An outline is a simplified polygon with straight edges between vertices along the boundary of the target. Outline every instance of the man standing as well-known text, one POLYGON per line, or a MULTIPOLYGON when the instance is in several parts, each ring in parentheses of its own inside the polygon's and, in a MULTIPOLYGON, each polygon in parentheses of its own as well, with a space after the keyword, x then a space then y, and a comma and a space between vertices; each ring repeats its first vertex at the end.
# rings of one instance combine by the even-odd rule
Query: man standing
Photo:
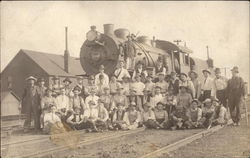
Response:
POLYGON ((104 84, 107 85, 109 84, 109 78, 107 74, 105 72, 104 74, 104 69, 105 69, 104 65, 100 65, 99 69, 99 73, 95 75, 95 85, 101 84, 100 83, 99 77, 100 79, 100 77, 98 76, 103 75, 104 79, 102 80, 104 80, 104 84))
POLYGON ((180 77, 179 88, 182 86, 187 87, 187 92, 190 93, 193 98, 195 98, 195 92, 196 94, 195 89, 195 88, 192 81, 191 81, 187 79, 187 75, 184 73, 180 73, 180 77))
POLYGON ((121 60, 119 62, 119 67, 115 70, 114 75, 117 79, 117 81, 122 82, 122 78, 125 76, 130 77, 130 75, 127 69, 124 68, 124 62, 125 61, 121 60))
POLYGON ((210 77, 211 73, 209 69, 206 69, 202 71, 205 79, 204 80, 202 83, 201 88, 201 96, 200 100, 203 101, 207 99, 207 98, 211 98, 211 92, 214 84, 213 83, 213 79, 210 77))
POLYGON ((38 114, 39 111, 38 96, 37 86, 35 86, 35 82, 38 80, 35 77, 31 76, 26 79, 27 83, 27 87, 25 88, 24 93, 22 97, 22 103, 23 109, 26 115, 26 118, 24 124, 24 132, 26 132, 31 128, 31 124, 33 118, 34 119, 34 123, 35 131, 36 133, 40 127, 39 124, 40 117, 38 114))
POLYGON ((69 77, 66 77, 63 81, 66 93, 67 96, 69 97, 73 97, 74 93, 73 95, 72 88, 71 89, 70 85, 72 82, 69 77))
POLYGON ((245 93, 245 88, 243 79, 239 76, 239 71, 237 66, 236 66, 231 70, 232 72, 232 77, 233 78, 229 79, 227 87, 227 95, 229 108, 231 117, 235 125, 239 126, 240 124, 240 117, 241 119, 240 110, 240 105, 242 101, 243 97, 245 97, 246 91, 245 93), (234 115, 234 111, 236 110, 236 112, 234 115))
POLYGON ((226 78, 222 76, 221 77, 221 72, 219 68, 216 68, 215 71, 215 76, 216 76, 213 82, 214 82, 214 86, 212 90, 212 96, 217 98, 222 104, 226 109, 227 107, 226 92, 227 82, 228 82, 227 78, 226 78))
MULTIPOLYGON (((47 88, 46 88, 44 84, 45 84, 45 82, 44 78, 39 78, 38 81, 37 91, 38 93, 38 106, 39 108, 38 113, 39 119, 42 112, 41 109, 42 111, 41 105, 41 101, 44 96, 45 96, 45 92, 47 88)), ((41 123, 40 120, 39 123, 41 123)), ((40 125, 39 126, 40 128, 40 125)))
POLYGON ((176 72, 172 71, 170 75, 171 76, 170 79, 170 83, 169 87, 172 87, 173 89, 173 94, 176 96, 179 92, 179 82, 180 82, 177 76, 176 77, 176 72))

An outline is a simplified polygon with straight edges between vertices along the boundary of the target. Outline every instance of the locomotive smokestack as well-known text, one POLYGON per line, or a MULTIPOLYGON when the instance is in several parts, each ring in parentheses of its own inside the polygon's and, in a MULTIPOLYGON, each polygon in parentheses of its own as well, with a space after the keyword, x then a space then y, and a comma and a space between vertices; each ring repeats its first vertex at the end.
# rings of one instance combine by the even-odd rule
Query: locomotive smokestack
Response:
POLYGON ((106 35, 113 36, 114 34, 114 24, 105 24, 103 25, 104 27, 104 34, 106 35))
POLYGON ((68 74, 69 70, 69 61, 70 55, 68 49, 68 29, 69 28, 65 27, 65 44, 64 59, 64 69, 68 74))

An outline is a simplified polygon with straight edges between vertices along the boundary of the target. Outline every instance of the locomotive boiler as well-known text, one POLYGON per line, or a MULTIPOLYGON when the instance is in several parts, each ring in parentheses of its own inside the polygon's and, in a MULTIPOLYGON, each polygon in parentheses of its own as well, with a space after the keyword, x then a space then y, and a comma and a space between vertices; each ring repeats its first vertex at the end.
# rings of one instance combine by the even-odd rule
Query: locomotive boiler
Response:
POLYGON ((105 72, 110 75, 114 72, 119 60, 124 60, 126 66, 129 71, 133 71, 135 65, 139 61, 143 63, 146 69, 151 72, 157 63, 160 58, 163 61, 164 65, 168 70, 168 72, 174 71, 178 73, 182 72, 186 73, 191 70, 195 70, 199 73, 201 73, 202 69, 213 68, 213 63, 212 59, 204 60, 199 59, 191 57, 193 51, 187 47, 172 43, 168 41, 162 40, 151 39, 146 36, 141 36, 137 37, 126 29, 121 28, 114 30, 114 24, 104 24, 104 32, 100 33, 95 26, 91 26, 91 30, 86 33, 86 39, 81 48, 80 55, 80 61, 83 68, 88 75, 97 74, 100 65, 105 65, 105 72))

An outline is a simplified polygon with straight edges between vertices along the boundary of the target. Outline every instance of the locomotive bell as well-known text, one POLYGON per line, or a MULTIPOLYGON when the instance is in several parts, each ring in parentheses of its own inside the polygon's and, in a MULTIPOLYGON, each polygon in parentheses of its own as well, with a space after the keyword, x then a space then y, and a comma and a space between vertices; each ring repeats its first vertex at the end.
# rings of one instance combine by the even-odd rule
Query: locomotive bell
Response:
POLYGON ((87 31, 86 37, 88 41, 94 41, 99 39, 100 37, 100 32, 99 34, 96 30, 96 26, 92 26, 90 27, 91 29, 88 33, 87 31))

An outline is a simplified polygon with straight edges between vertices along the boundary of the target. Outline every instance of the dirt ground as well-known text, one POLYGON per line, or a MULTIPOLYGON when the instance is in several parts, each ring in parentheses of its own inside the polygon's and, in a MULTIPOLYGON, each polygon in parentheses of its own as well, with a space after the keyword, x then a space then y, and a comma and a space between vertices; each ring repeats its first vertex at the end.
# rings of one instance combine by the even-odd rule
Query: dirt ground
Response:
POLYGON ((203 129, 199 129, 197 130, 180 130, 176 131, 158 130, 146 130, 142 132, 137 133, 106 141, 101 142, 86 146, 83 146, 82 148, 75 150, 61 152, 53 155, 53 157, 63 158, 67 157, 68 158, 72 157, 81 158, 137 158, 147 153, 151 152, 160 148, 164 146, 199 132, 203 129))
MULTIPOLYGON (((250 123, 247 127, 246 124, 246 120, 242 120, 241 125, 240 127, 228 126, 222 129, 211 135, 198 140, 191 143, 169 154, 163 154, 159 157, 157 158, 249 158, 250 156, 250 123)), ((250 116, 249 119, 250 121, 250 116)))

